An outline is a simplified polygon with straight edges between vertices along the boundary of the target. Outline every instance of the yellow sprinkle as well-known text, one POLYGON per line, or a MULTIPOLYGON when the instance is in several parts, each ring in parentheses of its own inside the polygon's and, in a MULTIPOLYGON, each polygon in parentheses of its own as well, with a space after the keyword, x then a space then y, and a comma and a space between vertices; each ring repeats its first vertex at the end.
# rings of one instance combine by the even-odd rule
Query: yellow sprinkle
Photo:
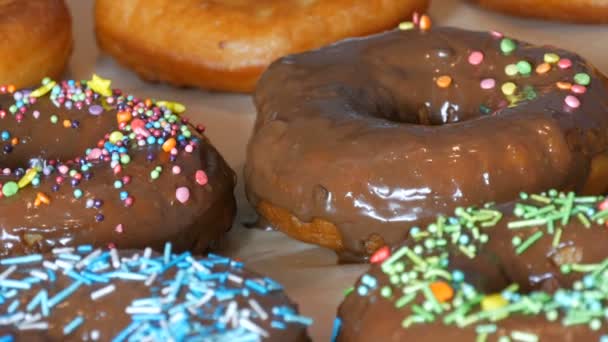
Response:
POLYGON ((487 295, 482 299, 481 303, 481 307, 483 311, 490 311, 498 309, 508 305, 508 301, 500 294, 493 294, 491 295, 487 295))
POLYGON ((182 104, 177 102, 165 101, 159 101, 155 103, 159 106, 164 107, 170 110, 175 114, 179 114, 183 113, 186 109, 186 107, 182 104))
POLYGON ((25 174, 18 182, 18 188, 22 188, 26 186, 31 183, 38 173, 38 170, 37 170, 33 168, 28 170, 25 174))
POLYGON ((36 89, 29 94, 31 97, 35 97, 37 98, 42 96, 46 94, 51 91, 54 86, 56 85, 56 81, 51 81, 47 83, 36 89))
POLYGON ((401 30, 410 30, 414 28, 415 27, 413 22, 411 22, 407 21, 409 22, 404 22, 400 23, 398 27, 400 31, 401 30))
POLYGON ((514 94, 517 88, 517 86, 512 82, 507 82, 502 85, 501 89, 504 95, 508 95, 506 96, 512 95, 514 94))
POLYGON ((95 74, 93 74, 92 79, 87 82, 87 85, 95 92, 103 96, 107 97, 112 95, 111 84, 111 80, 107 79, 104 79, 95 74))

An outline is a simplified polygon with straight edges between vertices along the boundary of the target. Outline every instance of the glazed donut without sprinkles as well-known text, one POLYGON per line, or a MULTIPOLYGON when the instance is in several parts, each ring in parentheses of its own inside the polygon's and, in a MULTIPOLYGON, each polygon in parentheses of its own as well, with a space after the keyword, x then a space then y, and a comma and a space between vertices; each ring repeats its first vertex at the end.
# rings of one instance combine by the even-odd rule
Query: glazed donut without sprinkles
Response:
POLYGON ((110 87, 111 81, 94 76, 90 81, 69 81, 57 82, 47 79, 35 90, 10 91, 7 87, 0 87, 0 230, 0 256, 45 252, 58 247, 87 244, 104 247, 111 245, 120 248, 162 247, 169 240, 177 250, 204 251, 222 236, 231 226, 235 211, 234 189, 235 175, 221 156, 202 133, 203 126, 193 127, 181 114, 186 108, 178 103, 137 98, 110 87))
POLYGON ((104 250, 85 245, 72 248, 59 248, 46 255, 37 254, 0 259, 0 285, 1 309, 0 340, 5 341, 270 341, 309 341, 306 330, 312 319, 298 314, 297 308, 285 294, 280 284, 269 278, 247 271, 241 262, 212 254, 204 258, 192 257, 189 252, 173 254, 169 243, 162 254, 153 253, 151 249, 130 251, 104 250))
POLYGON ((425 11, 428 0, 259 0, 254 2, 239 0, 224 1, 210 0, 173 1, 169 0, 129 1, 96 0, 96 30, 99 46, 106 52, 147 80, 162 81, 181 86, 194 86, 213 90, 243 92, 251 92, 261 73, 272 61, 284 55, 316 48, 343 38, 380 32, 393 27, 416 11, 425 11))
POLYGON ((552 188, 601 193, 607 190, 608 91, 604 77, 577 55, 555 48, 537 47, 494 33, 473 32, 454 28, 429 28, 428 20, 421 20, 420 30, 407 23, 400 26, 404 29, 364 38, 348 40, 316 51, 285 57, 274 63, 260 80, 255 95, 258 116, 248 148, 245 175, 247 195, 261 217, 261 224, 273 226, 296 238, 336 250, 343 260, 362 261, 384 244, 393 245, 403 240, 406 225, 422 225, 457 207, 492 201, 503 203, 514 200, 520 191, 537 192, 552 188))
POLYGON ((566 341, 605 341, 608 337, 606 314, 608 310, 608 260, 604 246, 608 238, 605 219, 608 215, 608 202, 605 198, 552 192, 522 196, 521 200, 506 207, 457 208, 453 217, 440 217, 425 229, 414 228, 410 232, 408 241, 391 254, 387 248, 374 255, 376 263, 358 281, 341 304, 336 322, 336 341, 463 341, 504 341, 521 342, 566 341))
POLYGON ((548 0, 544 1, 530 0, 512 0, 508 1, 498 0, 471 0, 485 8, 513 15, 571 22, 592 24, 595 23, 608 23, 608 2, 604 1, 586 0, 548 0))
POLYGON ((44 76, 59 77, 66 66, 71 53, 72 45, 71 16, 63 0, 30 0, 26 1, 10 0, 2 0, 0 5, 0 52, 3 57, 0 66, 0 84, 9 84, 18 88, 37 85, 44 76))

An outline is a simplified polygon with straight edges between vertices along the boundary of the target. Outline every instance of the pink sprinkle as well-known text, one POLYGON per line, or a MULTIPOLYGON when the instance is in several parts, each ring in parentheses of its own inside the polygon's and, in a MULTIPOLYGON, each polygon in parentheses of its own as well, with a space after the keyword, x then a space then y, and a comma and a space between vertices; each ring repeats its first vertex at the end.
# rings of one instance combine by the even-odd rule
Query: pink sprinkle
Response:
POLYGON ((474 51, 469 55, 468 60, 468 62, 473 65, 479 65, 483 61, 484 57, 483 53, 479 51, 474 51))
POLYGON ((40 116, 40 112, 38 110, 34 110, 32 114, 35 119, 38 119, 40 116))
POLYGON ((186 145, 185 147, 185 151, 188 153, 192 153, 194 149, 192 145, 186 145))
POLYGON ((496 31, 492 30, 491 32, 490 30, 490 34, 495 38, 502 38, 504 36, 503 33, 496 31))
POLYGON ((586 91, 586 87, 581 85, 572 85, 570 90, 574 93, 579 94, 584 94, 586 91))
POLYGON ((580 102, 578 98, 572 95, 568 95, 565 99, 565 103, 570 107, 573 108, 577 108, 580 106, 580 102))
POLYGON ((4 168, 3 171, 4 175, 10 175, 11 171, 11 169, 9 168, 4 168))
POLYGON ((187 202, 189 200, 190 196, 190 192, 188 188, 186 187, 178 187, 176 191, 176 198, 179 202, 183 204, 187 202))
POLYGON ((87 157, 88 160, 97 160, 102 154, 102 150, 98 148, 93 148, 89 153, 87 157))
POLYGON ((116 175, 118 175, 121 171, 122 173, 122 167, 119 163, 118 165, 115 165, 113 169, 113 173, 116 175))
POLYGON ((558 60, 558 67, 561 69, 567 69, 571 67, 572 65, 572 61, 569 59, 565 58, 558 60))
POLYGON ((135 119, 131 121, 131 127, 134 133, 138 134, 136 135, 141 135, 145 137, 147 137, 151 134, 147 131, 145 127, 145 123, 143 120, 139 119, 135 119))
POLYGON ((195 179, 198 184, 202 186, 206 185, 208 182, 208 177, 204 171, 202 170, 197 170, 195 174, 195 179))
POLYGON ((177 165, 175 165, 174 167, 173 165, 172 172, 173 174, 177 175, 181 173, 181 167, 177 165))
POLYGON ((118 224, 115 229, 116 232, 121 233, 123 232, 123 226, 122 224, 118 224))
POLYGON ((495 87, 496 83, 496 82, 494 79, 490 78, 485 78, 487 79, 483 79, 480 83, 481 88, 484 89, 491 89, 495 87))
POLYGON ((62 174, 67 174, 69 170, 68 166, 62 165, 58 167, 59 172, 62 174))
POLYGON ((175 156, 176 155, 178 154, 178 150, 177 148, 173 148, 170 152, 170 154, 175 156))
POLYGON ((606 210, 608 209, 608 199, 603 200, 598 206, 598 209, 603 210, 601 211, 606 210))
POLYGON ((412 18, 412 20, 413 24, 417 26, 419 23, 420 16, 418 12, 414 12, 412 18))

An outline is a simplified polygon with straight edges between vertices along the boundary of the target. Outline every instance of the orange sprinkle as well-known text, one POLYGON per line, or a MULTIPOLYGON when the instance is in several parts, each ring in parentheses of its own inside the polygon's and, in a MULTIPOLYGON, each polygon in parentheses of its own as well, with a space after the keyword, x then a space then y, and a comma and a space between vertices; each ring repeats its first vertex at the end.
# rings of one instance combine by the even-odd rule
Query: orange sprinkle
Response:
POLYGON ((438 77, 436 81, 437 86, 441 88, 446 88, 450 86, 452 82, 452 78, 450 76, 444 75, 439 77, 438 77))
POLYGON ((11 145, 15 146, 19 143, 19 139, 15 137, 11 139, 11 145))
POLYGON ((16 87, 13 85, 9 85, 8 84, 7 89, 9 93, 14 93, 16 91, 16 87))
POLYGON ((51 201, 49 197, 45 194, 41 192, 38 192, 36 196, 36 198, 34 204, 37 207, 41 205, 41 204, 45 204, 47 205, 51 203, 51 201))
POLYGON ((566 82, 560 81, 556 83, 557 87, 562 90, 570 90, 572 86, 572 84, 568 82, 566 82))
POLYGON ((546 73, 551 70, 551 65, 548 63, 541 63, 536 67, 536 71, 538 74, 542 74, 546 73))
POLYGON ((132 118, 132 114, 130 112, 126 111, 119 111, 117 114, 117 121, 119 124, 126 123, 130 122, 132 118))
POLYGON ((66 120, 63 121, 63 127, 66 128, 72 127, 71 126, 71 121, 66 119, 66 120))
POLYGON ((430 288, 433 294, 437 300, 441 303, 445 302, 453 298, 454 294, 453 288, 447 283, 443 281, 436 281, 430 284, 430 288))
POLYGON ((431 26, 432 26, 432 22, 429 16, 425 14, 420 17, 419 26, 422 31, 426 31, 430 30, 431 26))
POLYGON ((150 99, 145 99, 144 103, 146 107, 151 107, 152 103, 152 100, 150 99))
POLYGON ((173 138, 171 138, 169 139, 163 143, 162 147, 163 151, 168 152, 170 152, 176 145, 176 140, 173 138))

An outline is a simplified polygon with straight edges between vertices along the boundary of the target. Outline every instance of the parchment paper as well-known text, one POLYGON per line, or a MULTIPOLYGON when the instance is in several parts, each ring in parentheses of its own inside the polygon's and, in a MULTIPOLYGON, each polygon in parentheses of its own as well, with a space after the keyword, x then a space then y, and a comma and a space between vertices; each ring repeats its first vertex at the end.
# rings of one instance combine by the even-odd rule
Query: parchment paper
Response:
MULTIPOLYGON (((338 265, 332 252, 294 241, 279 233, 247 229, 241 224, 254 218, 253 211, 244 198, 242 175, 246 145, 255 117, 255 111, 250 96, 213 93, 192 89, 179 89, 164 85, 150 84, 141 81, 132 73, 98 51, 94 37, 92 12, 93 0, 67 0, 72 10, 75 36, 75 47, 66 77, 88 79, 93 72, 113 80, 113 85, 141 97, 148 97, 178 101, 188 106, 187 114, 195 122, 207 125, 207 134, 239 175, 239 183, 236 194, 239 206, 239 212, 234 226, 221 253, 245 261, 248 267, 280 281, 294 300, 299 303, 301 311, 316 320, 309 332, 315 341, 329 341, 336 308, 341 300, 343 291, 366 269, 366 265, 338 265)), ((435 25, 447 25, 479 30, 495 29, 518 38, 542 44, 550 44, 578 52, 604 72, 608 74, 608 26, 573 25, 514 18, 482 10, 463 1, 455 0, 436 0, 431 7, 430 13, 435 25)))

